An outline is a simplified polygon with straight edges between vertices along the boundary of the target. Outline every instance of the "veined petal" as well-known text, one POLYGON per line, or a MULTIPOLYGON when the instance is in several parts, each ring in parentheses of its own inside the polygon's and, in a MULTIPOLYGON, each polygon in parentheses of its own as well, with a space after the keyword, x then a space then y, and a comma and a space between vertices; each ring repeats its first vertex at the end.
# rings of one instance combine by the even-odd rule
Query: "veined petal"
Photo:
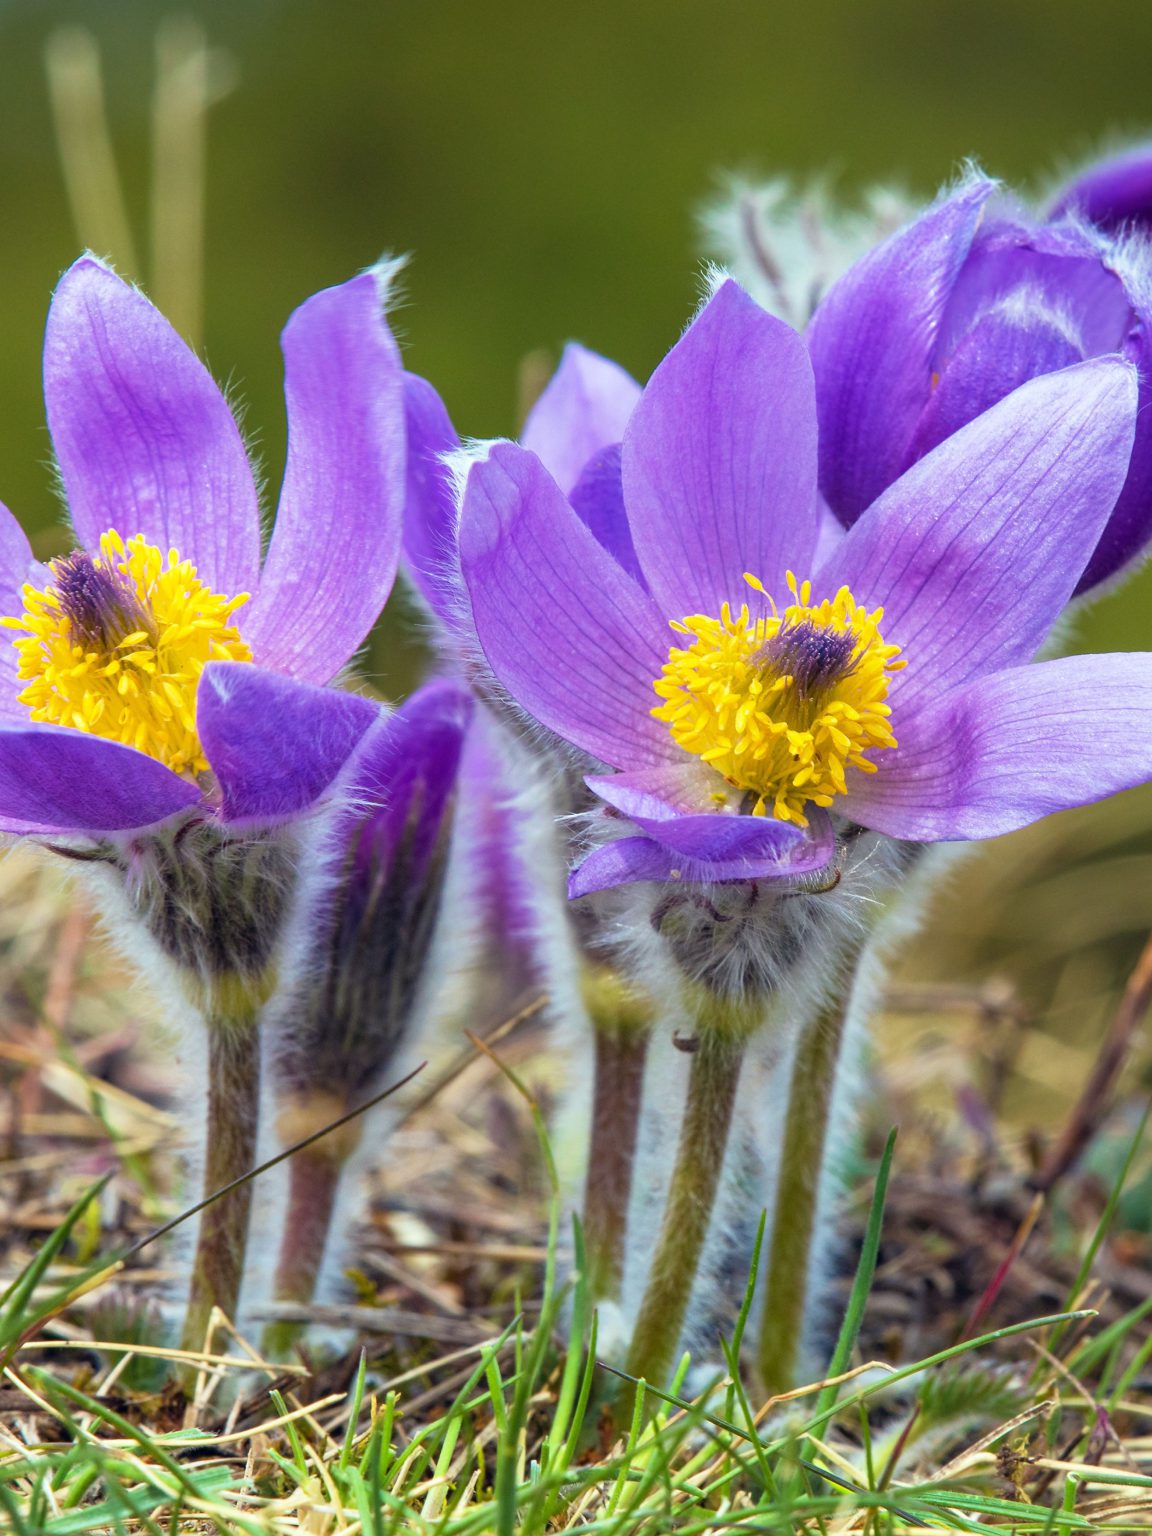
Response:
POLYGON ((621 773, 585 776, 585 782, 601 800, 633 821, 642 818, 657 820, 717 811, 716 792, 726 787, 716 772, 698 760, 692 759, 621 773))
POLYGON ((400 356, 384 317, 384 273, 370 272, 310 297, 291 317, 282 337, 289 432, 287 462, 278 512, 260 587, 242 628, 258 662, 308 682, 327 682, 362 643, 389 596, 399 557, 405 489, 405 424, 400 356))
POLYGON ((381 707, 363 696, 301 683, 252 665, 214 662, 204 668, 197 695, 197 726, 200 740, 220 786, 222 817, 229 822, 284 820, 309 810, 334 783, 369 728, 381 717, 381 707))
POLYGON ((406 372, 403 383, 407 432, 407 468, 403 539, 405 571, 434 615, 450 630, 459 625, 459 604, 454 592, 458 576, 458 558, 456 550, 456 502, 450 475, 443 462, 443 455, 458 449, 461 443, 436 388, 421 377, 406 372))
POLYGON ((559 367, 527 417, 520 438, 522 445, 537 455, 566 495, 572 490, 589 460, 599 451, 621 441, 626 426, 641 393, 639 384, 619 365, 573 342, 565 348, 559 367))
POLYGON ((757 306, 733 281, 724 282, 654 373, 631 420, 622 445, 624 498, 636 552, 653 596, 670 619, 696 613, 717 614, 725 601, 738 605, 750 597, 742 573, 754 573, 770 592, 784 590, 785 570, 809 571, 819 528, 816 507, 816 432, 812 372, 803 342, 792 329, 757 306))
POLYGON ((667 658, 666 623, 651 601, 593 538, 535 455, 510 443, 497 443, 469 471, 461 512, 460 543, 462 569, 481 646, 498 680, 529 714, 572 744, 615 767, 639 767, 671 758, 680 753, 664 727, 650 716, 657 700, 652 686, 667 658))
POLYGON ((1152 309, 1150 305, 1134 329, 1124 352, 1137 366, 1139 387, 1135 437, 1126 479, 1110 518, 1076 587, 1077 594, 1088 591, 1115 575, 1144 551, 1152 537, 1152 309))
POLYGON ((623 497, 621 454, 621 444, 613 444, 597 453, 590 459, 569 495, 572 507, 597 540, 616 560, 619 565, 647 592, 647 585, 634 548, 623 497))
POLYGON ((974 677, 1030 658, 1043 642, 1071 594, 1123 485, 1133 441, 1136 395, 1135 371, 1117 359, 1099 359, 1033 380, 942 443, 901 477, 855 525, 821 575, 821 588, 831 595, 842 582, 869 608, 884 607, 884 640, 901 646, 906 668, 892 680, 893 729, 899 741, 910 711, 974 677))
POLYGON ((1152 778, 1152 653, 1077 656, 1005 670, 982 678, 931 703, 900 731, 900 747, 881 755, 875 775, 852 774, 842 813, 867 826, 899 838, 929 841, 983 839, 1012 831, 1051 813, 1094 801, 1152 778))
POLYGON ((0 726, 0 827, 9 834, 97 835, 133 831, 154 825, 198 803, 202 798, 196 786, 172 773, 160 762, 132 748, 73 729, 46 725, 6 725, 0 726))
MULTIPOLYGON (((8 508, 0 504, 0 617, 19 617, 23 608, 21 589, 24 583, 37 579, 37 567, 27 537, 18 521, 8 508)), ((18 658, 12 630, 0 634, 0 722, 28 722, 28 709, 17 701, 24 685, 17 678, 18 658)))
POLYGON ((80 543, 95 551, 101 534, 113 527, 126 539, 138 533, 165 552, 174 547, 195 565, 202 581, 228 597, 254 590, 259 570, 260 534, 256 489, 239 431, 222 394, 201 362, 148 300, 93 257, 83 257, 66 272, 56 290, 49 315, 44 350, 44 383, 48 421, 73 524, 80 543))
POLYGON ((848 526, 904 469, 907 448, 931 389, 935 350, 945 308, 995 183, 977 177, 861 259, 829 290, 817 309, 806 335, 815 373, 820 430, 820 486, 834 512, 848 526))

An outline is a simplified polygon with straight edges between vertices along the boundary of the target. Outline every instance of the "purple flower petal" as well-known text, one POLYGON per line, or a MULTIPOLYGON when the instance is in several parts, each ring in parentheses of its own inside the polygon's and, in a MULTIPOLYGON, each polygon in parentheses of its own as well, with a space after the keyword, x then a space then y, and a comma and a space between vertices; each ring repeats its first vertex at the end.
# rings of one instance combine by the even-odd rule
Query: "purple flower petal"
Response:
POLYGON ((94 258, 76 261, 58 284, 48 319, 44 353, 44 382, 48 421, 74 528, 80 543, 95 551, 101 534, 114 527, 125 539, 140 533, 166 553, 171 547, 194 563, 202 580, 226 597, 256 590, 260 547, 259 513, 254 481, 238 428, 218 387, 199 360, 150 302, 94 258))
POLYGON ((901 732, 900 746, 882 755, 876 775, 853 774, 842 812, 867 826, 900 838, 935 841, 981 839, 1012 831, 1053 812, 1094 801, 1152 778, 1152 655, 1139 653, 1079 656, 996 672, 949 694, 920 710, 909 728, 901 732))
POLYGON ((1076 178, 1058 197, 1049 216, 1055 220, 1074 210, 1102 229, 1113 231, 1128 227, 1149 228, 1152 224, 1152 145, 1145 144, 1123 154, 1100 161, 1076 178))
POLYGON ((222 817, 230 822, 283 820, 307 811, 332 785, 369 728, 380 718, 380 706, 363 697, 338 690, 307 685, 248 664, 213 662, 203 669, 197 696, 197 729, 206 755, 220 785, 222 817))
POLYGON ((1039 301, 1001 304, 984 313, 971 328, 952 356, 918 423, 907 460, 912 463, 1028 380, 1081 362, 1086 355, 1063 315, 1039 301))
POLYGON ((734 282, 725 282, 656 370, 628 426, 623 445, 624 496, 636 551, 654 597, 671 620, 695 613, 718 614, 722 603, 751 600, 742 574, 749 570, 771 591, 783 591, 786 569, 809 575, 817 536, 815 419, 811 370, 802 340, 786 325, 758 307, 734 282))
POLYGON ((616 560, 619 565, 647 592, 647 585, 634 548, 623 497, 621 453, 621 444, 613 444, 593 456, 568 496, 572 507, 597 540, 616 560))
POLYGON ((260 586, 243 629, 258 662, 305 681, 328 682, 363 641, 388 598, 398 561, 404 501, 405 433, 402 370, 398 352, 383 315, 382 275, 372 271, 310 297, 291 317, 282 338, 289 431, 287 463, 277 517, 260 586))
POLYGON ((589 460, 603 448, 621 441, 626 426, 641 393, 639 385, 619 365, 573 342, 566 347, 558 368, 526 419, 519 441, 538 456, 565 494, 572 490, 589 460))
POLYGON ((818 307, 807 334, 815 374, 820 428, 820 486, 834 512, 848 526, 901 473, 907 448, 931 386, 934 355, 943 314, 994 183, 975 178, 855 264, 830 290, 818 307))
POLYGON ((464 494, 460 527, 461 563, 480 643, 497 678, 524 709, 563 738, 614 767, 642 767, 680 755, 665 727, 650 716, 657 700, 652 686, 668 657, 667 623, 646 595, 594 539, 537 458, 515 444, 497 443, 470 470, 464 494))
POLYGON ((830 595, 844 582, 867 607, 884 607, 883 637, 903 648, 907 669, 894 677, 890 695, 895 733, 899 740, 910 704, 931 701, 942 689, 1029 658, 1039 648, 1067 601, 1123 485, 1132 443, 1136 389, 1133 369, 1119 361, 1104 358, 1031 381, 937 447, 896 482, 850 530, 839 551, 821 573, 822 594, 830 595))
POLYGON ((1140 382, 1135 438, 1126 481, 1103 533, 1075 590, 1080 594, 1107 580, 1139 556, 1152 538, 1152 312, 1151 308, 1135 327, 1125 353, 1136 365, 1140 382))
POLYGON ((623 773, 585 776, 585 782, 602 801, 632 820, 658 820, 716 810, 715 793, 727 791, 724 782, 715 771, 697 759, 687 759, 687 754, 681 753, 681 761, 623 773))
POLYGON ((459 603, 454 584, 458 579, 456 545, 456 502, 451 477, 441 457, 459 448, 459 439, 447 411, 433 385, 415 374, 404 374, 404 394, 407 430, 407 484, 404 516, 403 549, 406 572, 433 613, 449 629, 459 624, 459 603))
POLYGON ((0 823, 9 834, 102 834, 131 831, 155 824, 198 803, 202 797, 195 785, 177 776, 158 761, 134 749, 74 729, 32 724, 0 726, 0 823))
POLYGON ((350 793, 354 803, 347 815, 360 829, 357 864, 378 871, 391 867, 399 850, 403 849, 405 879, 420 883, 441 840, 443 824, 456 784, 464 738, 472 707, 470 697, 461 686, 449 680, 436 680, 423 687, 373 727, 357 763, 350 793), (365 816, 365 804, 379 807, 365 816))
POLYGON ((827 817, 815 818, 809 833, 773 819, 716 814, 637 823, 651 832, 647 837, 617 839, 592 852, 570 876, 568 894, 571 900, 595 891, 638 881, 700 884, 792 879, 828 867, 835 855, 835 841, 827 817))
MULTIPOLYGON (((8 508, 0 504, 0 617, 17 617, 23 612, 22 585, 35 577, 36 565, 27 537, 18 521, 8 508)), ((28 722, 28 709, 17 701, 24 685, 17 678, 18 656, 14 642, 16 637, 13 631, 3 630, 0 634, 0 722, 28 722)))

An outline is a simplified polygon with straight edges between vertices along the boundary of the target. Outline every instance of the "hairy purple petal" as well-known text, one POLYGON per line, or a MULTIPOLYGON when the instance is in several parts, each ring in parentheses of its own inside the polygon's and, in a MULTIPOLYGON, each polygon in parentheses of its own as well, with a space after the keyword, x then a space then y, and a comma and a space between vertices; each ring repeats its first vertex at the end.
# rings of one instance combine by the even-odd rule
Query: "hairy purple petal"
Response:
POLYGON ((1053 220, 1075 211, 1103 230, 1116 231, 1127 227, 1152 228, 1152 145, 1145 144, 1122 154, 1099 161, 1080 174, 1058 196, 1049 215, 1053 220))
POLYGON ((523 446, 537 455, 566 495, 572 490, 589 460, 604 448, 621 441, 626 426, 640 395, 640 387, 619 365, 573 342, 566 347, 558 368, 526 419, 520 439, 523 446))
POLYGON ((403 383, 407 431, 407 475, 403 538, 405 569, 429 608, 444 625, 452 630, 459 622, 458 603, 455 596, 458 560, 456 552, 456 504, 453 486, 442 456, 459 448, 461 442, 437 390, 422 377, 406 372, 403 383))
POLYGON ((56 289, 48 320, 44 351, 44 382, 48 421, 74 528, 81 543, 95 551, 101 534, 113 527, 125 538, 141 533, 165 553, 172 547, 194 563, 203 582, 226 596, 255 591, 259 569, 260 535, 256 490, 240 433, 220 391, 200 361, 149 301, 98 261, 86 256, 69 268, 56 289))
POLYGON ((680 761, 623 773, 585 776, 585 782, 601 800, 631 819, 667 819, 679 815, 693 815, 705 810, 716 811, 714 793, 725 790, 724 782, 715 771, 699 760, 680 753, 680 761))
POLYGON ((380 718, 380 707, 365 697, 302 683, 245 663, 212 662, 202 672, 197 698, 197 727, 203 748, 220 785, 222 819, 230 822, 283 820, 308 810, 331 787, 368 730, 380 718))
POLYGON ((940 328, 951 293, 969 250, 994 183, 975 178, 855 264, 830 290, 818 307, 807 334, 815 376, 820 429, 820 487, 834 513, 849 526, 903 470, 906 450, 930 390, 940 328))
POLYGON ((843 813, 867 826, 900 838, 934 841, 982 839, 1012 831, 1053 812, 1094 801, 1152 778, 1152 655, 1141 653, 1078 656, 997 672, 950 693, 921 709, 901 737, 899 747, 883 754, 877 773, 868 777, 853 770, 843 813))
POLYGON ((515 445, 497 442, 469 471, 461 512, 460 545, 462 569, 481 646, 497 678, 524 710, 569 742, 613 766, 638 768, 680 753, 665 729, 650 716, 658 701, 652 686, 668 656, 666 621, 647 596, 595 540, 536 457, 515 445))
POLYGON ((1135 328, 1125 351, 1138 368, 1139 388, 1135 437, 1126 480, 1112 513, 1076 589, 1077 594, 1085 592, 1113 576, 1141 553, 1152 538, 1152 313, 1151 309, 1135 328))
POLYGON ((370 272, 312 296, 291 316, 282 338, 289 431, 287 463, 277 518, 259 591, 243 627, 257 661, 305 681, 327 683, 364 640, 389 595, 398 562, 404 502, 405 431, 402 371, 398 351, 384 318, 381 275, 370 272))
POLYGON ((896 482, 851 529, 838 552, 821 573, 822 592, 829 596, 844 582, 867 607, 882 606, 884 639, 903 647, 907 669, 895 676, 890 694, 897 740, 910 710, 975 676, 1026 660, 1039 648, 1069 598, 1123 484, 1133 439, 1136 387, 1133 369, 1118 360, 1097 360, 1031 381, 937 447, 896 482))
POLYGON ((155 824, 198 803, 202 798, 196 786, 176 775, 158 761, 134 749, 70 728, 30 724, 0 726, 0 829, 10 834, 102 834, 137 830, 155 824))
POLYGON ((789 327, 760 309, 734 282, 725 282, 656 370, 630 422, 623 444, 624 497, 636 552, 653 595, 670 619, 696 613, 717 614, 725 600, 737 605, 751 598, 742 573, 757 575, 770 592, 783 590, 786 569, 810 570, 817 535, 815 419, 812 374, 803 342, 789 327))

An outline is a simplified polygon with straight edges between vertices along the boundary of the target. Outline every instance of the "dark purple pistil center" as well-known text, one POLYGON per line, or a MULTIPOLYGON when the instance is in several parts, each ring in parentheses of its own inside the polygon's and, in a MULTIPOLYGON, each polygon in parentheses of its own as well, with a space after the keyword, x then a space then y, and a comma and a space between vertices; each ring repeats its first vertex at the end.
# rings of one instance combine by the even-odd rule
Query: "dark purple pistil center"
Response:
POLYGON ((791 689, 799 700, 808 701, 850 675, 855 665, 856 637, 851 633, 841 632, 803 620, 797 623, 786 624, 756 652, 755 663, 772 677, 792 676, 791 689))
POLYGON ((133 588, 116 572, 98 563, 85 551, 76 551, 52 562, 53 583, 62 611, 68 619, 75 639, 90 649, 112 651, 128 635, 140 630, 151 631, 151 622, 133 588))

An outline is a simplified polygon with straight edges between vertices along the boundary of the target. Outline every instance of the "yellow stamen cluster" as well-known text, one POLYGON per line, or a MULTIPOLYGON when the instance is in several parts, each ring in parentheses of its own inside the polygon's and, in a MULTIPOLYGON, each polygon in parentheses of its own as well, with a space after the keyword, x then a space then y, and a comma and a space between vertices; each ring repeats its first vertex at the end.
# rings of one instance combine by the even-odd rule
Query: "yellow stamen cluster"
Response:
POLYGON ((251 653, 231 620, 249 594, 229 598, 216 594, 198 579, 195 566, 170 549, 166 565, 161 551, 138 534, 126 542, 112 530, 101 537, 98 558, 79 553, 51 563, 53 580, 44 590, 23 586, 24 614, 0 622, 25 636, 14 641, 19 656, 18 677, 28 684, 18 697, 29 707, 33 721, 72 727, 137 748, 182 774, 196 774, 209 768, 196 731, 195 707, 197 683, 207 661, 251 661, 251 653))
MULTIPOLYGON (((654 692, 664 701, 651 712, 667 724, 676 743, 709 764, 732 785, 756 797, 752 812, 807 826, 804 808, 809 802, 825 807, 846 790, 845 767, 876 771, 866 752, 896 746, 885 701, 891 674, 904 666, 897 646, 885 643, 879 629, 884 610, 867 611, 845 586, 833 598, 812 606, 810 581, 799 586, 790 572, 787 581, 794 601, 780 615, 772 603, 772 616, 752 618, 747 603, 736 614, 724 603, 719 619, 698 614, 672 623, 672 629, 692 638, 684 648, 673 647, 654 692)), ((745 575, 750 586, 763 593, 763 586, 754 576, 745 575)))

